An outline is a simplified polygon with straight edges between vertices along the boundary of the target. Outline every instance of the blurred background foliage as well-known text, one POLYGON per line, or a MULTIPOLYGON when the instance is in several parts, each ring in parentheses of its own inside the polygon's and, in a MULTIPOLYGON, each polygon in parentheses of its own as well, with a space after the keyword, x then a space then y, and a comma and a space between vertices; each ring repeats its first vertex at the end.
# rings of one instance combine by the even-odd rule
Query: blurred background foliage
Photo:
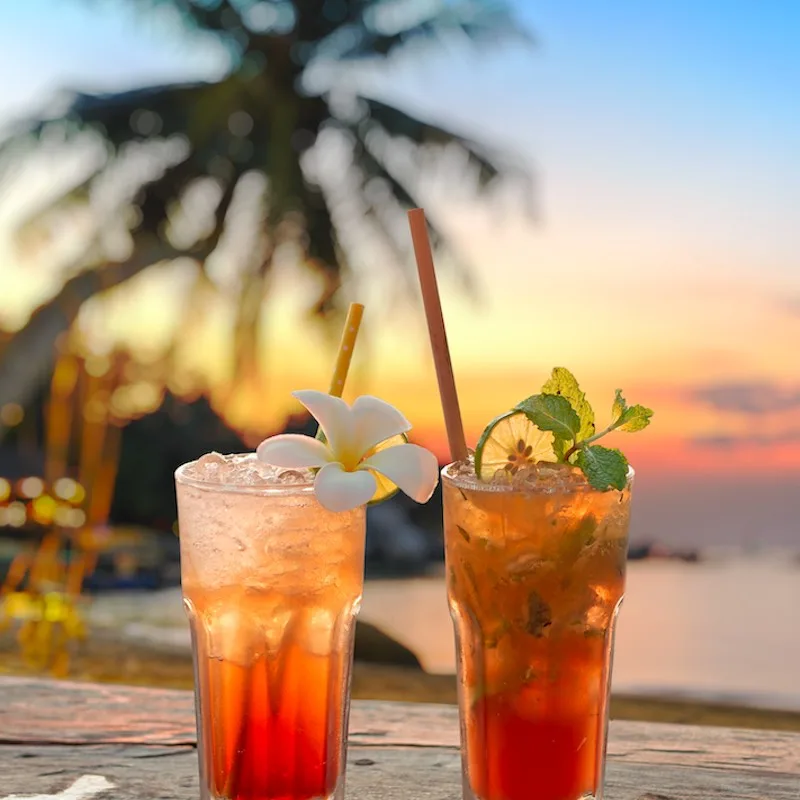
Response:
MULTIPOLYGON (((495 47, 511 40, 530 42, 505 3, 494 0, 94 0, 131 4, 144 20, 158 17, 182 28, 187 37, 211 37, 226 48, 228 68, 216 81, 165 84, 106 94, 75 92, 64 95, 60 111, 46 118, 19 121, 0 146, 0 176, 7 184, 43 146, 80 151, 83 159, 70 184, 47 199, 20 223, 18 237, 24 249, 49 249, 61 288, 32 314, 25 327, 0 346, 0 405, 30 403, 48 382, 58 337, 66 333, 87 301, 125 283, 143 271, 177 259, 189 259, 198 267, 185 301, 185 320, 175 328, 177 337, 192 336, 202 317, 205 296, 222 294, 233 309, 233 383, 258 372, 262 310, 272 268, 282 257, 313 278, 315 288, 308 314, 338 332, 344 282, 355 279, 352 266, 370 252, 365 243, 375 243, 388 257, 361 270, 368 280, 393 282, 401 292, 412 290, 405 210, 424 204, 419 190, 424 177, 445 164, 447 177, 469 193, 491 199, 497 187, 510 179, 530 186, 524 167, 514 156, 397 107, 370 92, 370 77, 400 56, 424 57, 426 50, 464 44, 495 47)), ((470 269, 437 222, 436 209, 428 209, 434 245, 454 256, 447 259, 465 291, 470 291, 470 269)), ((162 371, 171 371, 168 352, 162 371)))

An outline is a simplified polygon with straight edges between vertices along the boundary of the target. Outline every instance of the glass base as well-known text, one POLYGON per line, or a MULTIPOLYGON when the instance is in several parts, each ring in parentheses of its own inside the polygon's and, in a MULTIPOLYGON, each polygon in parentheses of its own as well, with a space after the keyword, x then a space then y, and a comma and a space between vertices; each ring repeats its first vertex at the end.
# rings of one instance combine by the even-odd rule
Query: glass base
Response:
POLYGON ((208 790, 201 792, 201 797, 205 800, 344 800, 345 796, 345 781, 343 776, 338 782, 333 793, 322 796, 309 796, 303 793, 274 795, 258 793, 248 793, 236 794, 232 797, 224 796, 208 790))
MULTIPOLYGON (((466 778, 463 783, 463 800, 492 800, 492 798, 484 798, 474 793, 469 786, 466 778)), ((567 796, 558 798, 558 800, 602 800, 602 793, 596 794, 583 794, 577 797, 572 796, 568 797, 567 796)), ((534 793, 530 795, 530 800, 538 800, 538 796, 534 793)), ((338 795, 336 800, 339 800, 338 795)))

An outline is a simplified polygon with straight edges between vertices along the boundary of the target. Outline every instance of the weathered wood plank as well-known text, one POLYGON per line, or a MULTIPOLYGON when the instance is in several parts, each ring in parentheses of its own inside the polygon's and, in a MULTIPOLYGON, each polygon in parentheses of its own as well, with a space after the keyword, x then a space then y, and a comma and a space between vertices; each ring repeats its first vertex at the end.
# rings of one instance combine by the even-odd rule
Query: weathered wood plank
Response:
MULTIPOLYGON (((196 742, 193 702, 191 692, 40 680, 0 678, 0 743, 98 743, 192 745, 196 742)), ((609 739, 609 754, 613 760, 633 764, 674 765, 794 775, 800 776, 800 734, 650 723, 612 722, 609 739)), ((350 741, 355 747, 420 746, 454 748, 458 746, 457 710, 451 706, 355 701, 351 714, 350 741)))
POLYGON ((126 743, 194 744, 196 739, 192 693, 184 691, 134 688, 108 684, 94 684, 20 678, 0 678, 0 742, 103 743, 115 742, 126 743))
MULTIPOLYGON (((188 746, 94 745, 79 747, 63 745, 42 746, 30 744, 0 746, 0 800, 10 795, 60 794, 84 775, 101 776, 114 784, 113 788, 96 796, 97 800, 196 800, 198 793, 196 752, 188 746)), ((644 769, 638 764, 615 761, 609 765, 606 800, 796 800, 800 792, 800 776, 714 769, 673 765, 655 765, 644 769)), ((456 748, 352 747, 348 761, 348 796, 360 800, 460 800, 460 756, 456 748)))

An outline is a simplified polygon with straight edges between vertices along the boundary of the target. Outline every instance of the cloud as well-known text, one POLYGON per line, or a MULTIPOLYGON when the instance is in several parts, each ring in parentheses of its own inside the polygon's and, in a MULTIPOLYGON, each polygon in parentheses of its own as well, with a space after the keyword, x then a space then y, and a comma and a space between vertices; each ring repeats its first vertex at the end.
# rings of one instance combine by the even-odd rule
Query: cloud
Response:
POLYGON ((791 316, 800 317, 800 295, 793 295, 782 298, 779 302, 779 306, 783 311, 788 312, 791 316))
POLYGON ((729 382, 694 388, 690 393, 691 399, 711 406, 721 411, 735 412, 757 416, 800 410, 800 387, 782 387, 766 382, 729 382))
POLYGON ((800 430, 792 430, 779 434, 761 434, 757 433, 740 435, 714 434, 699 436, 691 439, 691 445, 698 447, 708 449, 725 450, 743 446, 752 446, 769 448, 774 446, 800 442, 800 430))

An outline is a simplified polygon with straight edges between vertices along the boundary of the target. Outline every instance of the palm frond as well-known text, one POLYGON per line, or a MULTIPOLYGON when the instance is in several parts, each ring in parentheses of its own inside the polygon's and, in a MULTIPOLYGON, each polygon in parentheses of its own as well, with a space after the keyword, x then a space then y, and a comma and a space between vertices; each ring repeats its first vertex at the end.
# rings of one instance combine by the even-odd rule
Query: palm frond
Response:
POLYGON ((190 27, 217 34, 238 26, 245 27, 238 5, 230 0, 214 0, 210 2, 205 2, 198 0, 125 0, 126 4, 133 7, 137 11, 145 13, 162 8, 170 9, 176 12, 180 19, 190 27))
POLYGON ((18 219, 15 225, 15 232, 18 237, 35 236, 42 224, 64 212, 69 208, 88 205, 90 200, 92 188, 95 181, 104 171, 106 163, 90 170, 89 174, 65 191, 35 207, 18 219))
POLYGON ((526 173, 524 166, 512 162, 507 155, 490 152, 488 148, 456 132, 416 116, 411 115, 396 107, 363 95, 359 99, 365 105, 367 125, 373 124, 378 126, 389 136, 395 138, 404 138, 416 145, 446 146, 455 144, 466 153, 471 164, 478 168, 478 179, 481 187, 485 188, 498 179, 515 174, 521 177, 526 173))
MULTIPOLYGON (((402 230, 404 245, 400 245, 395 237, 390 237, 396 244, 395 252, 399 256, 401 265, 409 262, 410 243, 406 235, 408 210, 426 205, 408 184, 408 177, 399 176, 370 144, 363 127, 350 125, 350 131, 355 140, 354 155, 354 163, 364 176, 362 192, 366 198, 369 194, 368 187, 369 182, 377 180, 387 185, 390 190, 378 209, 373 201, 367 200, 375 216, 388 216, 394 223, 390 228, 402 230)), ((449 254, 453 268, 453 274, 460 282, 463 290, 473 297, 475 290, 468 261, 458 254, 455 244, 436 221, 436 212, 430 209, 427 214, 430 241, 433 247, 449 254)))
POLYGON ((345 61, 386 57, 410 44, 435 44, 456 34, 475 44, 495 44, 504 39, 514 39, 530 45, 532 38, 517 22, 507 3, 494 0, 461 0, 457 2, 431 4, 432 8, 415 22, 409 25, 403 22, 399 26, 392 20, 390 3, 373 2, 368 4, 359 18, 339 28, 318 45, 319 56, 345 61))
POLYGON ((304 248, 309 267, 322 278, 322 288, 310 312, 312 316, 326 318, 338 311, 336 299, 343 282, 348 263, 341 249, 338 233, 329 208, 329 201, 325 196, 321 187, 304 180, 300 195, 305 221, 304 248))

